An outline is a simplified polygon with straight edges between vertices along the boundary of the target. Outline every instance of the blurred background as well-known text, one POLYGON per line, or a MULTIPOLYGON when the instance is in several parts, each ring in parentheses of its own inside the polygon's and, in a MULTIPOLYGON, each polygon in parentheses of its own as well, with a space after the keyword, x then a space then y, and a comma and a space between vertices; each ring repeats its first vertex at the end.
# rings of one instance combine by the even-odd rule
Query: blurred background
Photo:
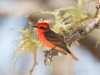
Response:
MULTIPOLYGON (((0 0, 0 75, 29 75, 29 71, 32 67, 33 63, 33 55, 27 52, 25 53, 24 58, 20 57, 18 59, 13 73, 13 67, 15 57, 12 54, 15 50, 17 46, 18 42, 12 43, 12 41, 18 37, 21 33, 13 29, 24 28, 26 28, 28 24, 28 20, 25 16, 31 13, 32 12, 40 9, 52 11, 59 8, 63 7, 72 6, 76 7, 77 3, 77 0, 0 0)), ((35 68, 33 74, 34 75, 100 75, 100 49, 99 45, 98 48, 95 48, 96 42, 97 41, 91 34, 80 40, 80 44, 79 46, 73 43, 71 47, 69 48, 72 53, 79 58, 79 61, 74 61, 69 55, 65 56, 64 55, 60 56, 54 57, 54 65, 53 70, 49 70, 51 69, 49 67, 44 65, 44 60, 43 53, 38 54, 37 57, 37 62, 39 63, 35 68)), ((93 13, 96 11, 95 6, 99 5, 96 3, 98 2, 91 2, 89 6, 91 8, 87 9, 88 5, 88 3, 84 4, 83 9, 92 13, 93 13)), ((42 17, 37 15, 35 16, 33 16, 29 19, 35 23, 37 23, 37 20, 42 17)), ((48 18, 52 16, 44 16, 42 15, 43 18, 48 18)))

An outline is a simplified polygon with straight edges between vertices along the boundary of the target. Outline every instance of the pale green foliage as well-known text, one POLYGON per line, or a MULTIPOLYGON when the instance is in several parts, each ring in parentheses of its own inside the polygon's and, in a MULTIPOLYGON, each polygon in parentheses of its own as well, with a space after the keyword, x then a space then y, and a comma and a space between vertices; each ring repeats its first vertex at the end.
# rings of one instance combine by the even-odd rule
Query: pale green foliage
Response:
POLYGON ((43 22, 52 23, 53 21, 53 19, 43 20, 42 18, 38 20, 38 23, 43 22))
POLYGON ((53 70, 53 67, 54 63, 52 61, 49 65, 51 70, 53 70))
POLYGON ((75 40, 75 44, 78 45, 79 45, 78 39, 76 42, 75 40))
POLYGON ((34 53, 34 51, 41 47, 41 43, 40 42, 36 37, 38 35, 34 34, 36 33, 36 30, 32 28, 32 22, 29 21, 29 27, 26 29, 21 30, 22 34, 20 37, 22 37, 20 39, 20 43, 18 45, 18 49, 17 47, 18 53, 20 53, 21 54, 25 52, 26 51, 30 51, 28 52, 34 53))
POLYGON ((74 29, 65 29, 65 30, 68 35, 72 35, 76 30, 76 28, 72 28, 74 29))

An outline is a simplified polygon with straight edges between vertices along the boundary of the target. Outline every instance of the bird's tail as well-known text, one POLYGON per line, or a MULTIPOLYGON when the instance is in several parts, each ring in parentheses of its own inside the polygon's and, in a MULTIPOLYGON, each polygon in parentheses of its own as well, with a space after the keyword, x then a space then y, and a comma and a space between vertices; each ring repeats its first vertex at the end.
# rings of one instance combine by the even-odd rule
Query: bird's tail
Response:
POLYGON ((69 51, 70 50, 66 47, 68 49, 62 50, 60 50, 58 51, 65 55, 67 55, 67 53, 72 56, 74 60, 78 61, 79 59, 69 51))
POLYGON ((78 61, 79 59, 71 53, 69 53, 73 58, 74 60, 78 61))
POLYGON ((71 53, 67 47, 65 48, 67 48, 66 51, 70 56, 71 54, 71 58, 72 56, 74 60, 78 61, 79 60, 75 55, 71 53))

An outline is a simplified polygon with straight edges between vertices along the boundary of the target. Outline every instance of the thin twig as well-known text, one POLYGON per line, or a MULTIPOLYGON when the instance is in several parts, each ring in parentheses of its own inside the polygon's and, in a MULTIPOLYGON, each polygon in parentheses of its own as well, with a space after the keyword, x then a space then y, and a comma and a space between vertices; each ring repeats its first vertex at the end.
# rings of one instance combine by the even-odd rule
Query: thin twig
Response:
POLYGON ((88 16, 90 17, 87 17, 83 19, 82 19, 79 21, 73 24, 67 25, 65 26, 68 28, 76 27, 82 24, 82 23, 90 20, 93 19, 93 16, 88 16))
POLYGON ((31 70, 30 71, 30 75, 32 75, 32 74, 34 70, 36 65, 38 64, 36 60, 36 50, 34 50, 34 55, 33 53, 34 57, 34 63, 31 70))

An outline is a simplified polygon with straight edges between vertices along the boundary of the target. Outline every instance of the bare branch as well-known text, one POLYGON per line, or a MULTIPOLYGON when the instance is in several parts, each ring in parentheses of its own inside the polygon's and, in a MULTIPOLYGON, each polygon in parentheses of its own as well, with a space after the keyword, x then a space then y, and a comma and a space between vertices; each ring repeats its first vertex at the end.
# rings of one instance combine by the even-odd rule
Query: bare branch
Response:
POLYGON ((31 70, 30 71, 30 75, 32 75, 32 74, 34 70, 36 65, 38 64, 36 60, 36 50, 34 50, 34 55, 33 53, 34 57, 34 63, 31 70))

